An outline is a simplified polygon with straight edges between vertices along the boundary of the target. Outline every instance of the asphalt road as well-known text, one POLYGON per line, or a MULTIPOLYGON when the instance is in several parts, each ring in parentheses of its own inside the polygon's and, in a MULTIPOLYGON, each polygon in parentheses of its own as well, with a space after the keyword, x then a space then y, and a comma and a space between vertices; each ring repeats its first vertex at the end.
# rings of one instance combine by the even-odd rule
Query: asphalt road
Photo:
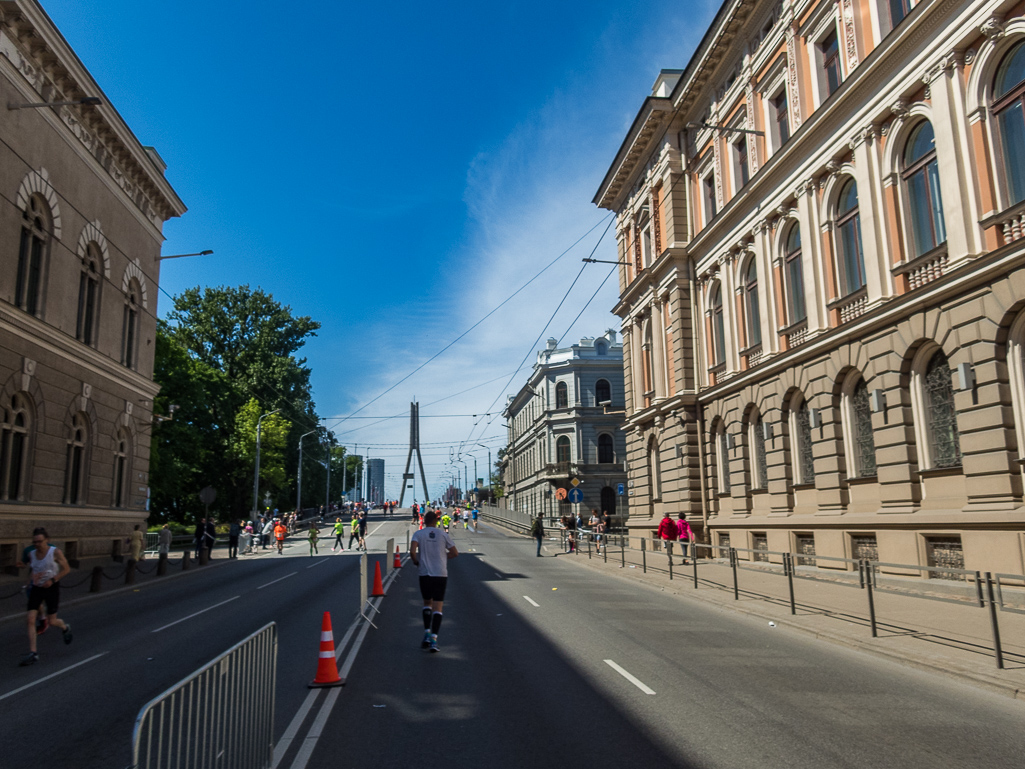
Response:
POLYGON ((554 767, 835 767, 1021 769, 1025 755, 1025 704, 775 628, 762 622, 591 571, 565 557, 535 558, 533 543, 486 527, 477 535, 453 532, 462 556, 452 562, 438 655, 421 652, 420 600, 413 565, 406 566, 382 604, 382 612, 327 720, 308 766, 320 769, 337 766, 554 767))
MULTIPOLYGON (((182 577, 66 607, 60 614, 73 624, 76 642, 66 647, 52 630, 40 639, 41 663, 31 668, 15 666, 25 644, 20 623, 0 623, 0 721, 11 766, 125 767, 129 762, 132 723, 141 705, 270 620, 279 623, 276 744, 295 720, 295 739, 279 752, 279 769, 349 766, 542 767, 669 766, 680 767, 956 767, 1020 769, 1025 751, 1025 704, 788 632, 701 602, 595 572, 567 557, 535 558, 533 543, 484 525, 480 533, 453 531, 461 556, 452 562, 439 654, 421 652, 422 624, 415 568, 408 563, 393 582, 342 688, 310 693, 306 686, 315 671, 321 613, 332 611, 337 642, 356 613, 359 559, 350 554, 309 558, 299 538, 284 557, 271 554, 192 572, 182 577), (304 719, 292 719, 305 702, 311 705, 304 719)), ((371 536, 372 550, 391 535, 404 546, 408 524, 399 515, 371 536)))
MULTIPOLYGON (((293 537, 284 557, 273 552, 197 569, 175 578, 61 607, 59 615, 73 625, 74 642, 66 647, 55 628, 39 637, 40 663, 24 668, 16 666, 27 645, 21 620, 0 623, 0 705, 4 750, 18 768, 66 766, 78 769, 118 769, 129 765, 132 727, 142 705, 270 621, 278 622, 277 712, 275 742, 307 694, 306 685, 316 672, 322 613, 330 610, 338 638, 356 614, 359 601, 359 557, 352 553, 331 554, 328 526, 323 528, 319 557, 309 557, 305 533, 293 537)), ((386 537, 394 536, 404 549, 408 522, 378 516, 369 523, 370 549, 383 548, 386 537)), ((370 571, 373 575, 373 560, 384 554, 371 552, 370 571)))

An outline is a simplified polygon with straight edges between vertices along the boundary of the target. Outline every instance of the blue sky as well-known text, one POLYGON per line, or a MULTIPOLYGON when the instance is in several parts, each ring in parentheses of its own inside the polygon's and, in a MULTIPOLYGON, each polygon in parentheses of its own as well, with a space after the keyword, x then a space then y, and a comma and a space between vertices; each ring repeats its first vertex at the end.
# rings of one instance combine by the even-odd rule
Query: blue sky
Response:
MULTIPOLYGON (((450 470, 449 445, 468 441, 462 455, 484 475, 487 445, 495 455, 506 435, 498 411, 526 378, 529 365, 512 377, 601 234, 604 215, 590 201, 660 68, 684 67, 718 3, 605 2, 449 3, 206 2, 142 3, 119 0, 43 0, 44 7, 142 143, 154 145, 168 164, 167 176, 190 210, 165 225, 165 255, 214 248, 215 256, 164 262, 160 282, 171 295, 195 285, 258 285, 294 310, 322 322, 320 334, 306 346, 318 409, 344 444, 386 459, 387 495, 397 497, 408 438, 408 402, 421 402, 421 436, 431 495, 439 495, 450 470), (502 302, 513 291, 598 223, 598 227, 520 296, 405 383, 367 405, 502 302), (340 419, 365 406, 358 417, 404 415, 392 420, 340 419), (485 414, 485 420, 448 414, 485 414)), ((608 274, 609 265, 590 265, 544 336, 565 337, 564 345, 615 327, 616 279, 610 279, 572 329, 570 323, 608 274)), ((598 247, 598 258, 614 259, 614 226, 598 247)), ((159 313, 166 314, 170 301, 161 295, 159 313)))

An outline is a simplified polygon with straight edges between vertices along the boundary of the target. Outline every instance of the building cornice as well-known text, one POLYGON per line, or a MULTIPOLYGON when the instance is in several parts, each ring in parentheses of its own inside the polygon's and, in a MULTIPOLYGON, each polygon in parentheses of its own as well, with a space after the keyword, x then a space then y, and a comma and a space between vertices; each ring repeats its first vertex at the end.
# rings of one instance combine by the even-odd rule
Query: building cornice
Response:
POLYGON ((42 8, 35 0, 0 0, 0 53, 21 76, 20 89, 29 100, 43 102, 75 100, 87 96, 101 96, 103 103, 94 107, 66 106, 52 109, 51 113, 86 152, 102 167, 112 180, 158 230, 167 219, 185 214, 186 207, 164 176, 163 171, 130 129, 42 8))
POLYGON ((600 208, 618 211, 622 204, 621 200, 623 193, 630 189, 636 172, 650 152, 652 144, 658 140, 653 138, 669 125, 673 116, 672 105, 669 98, 649 96, 645 100, 615 158, 592 202, 600 208))

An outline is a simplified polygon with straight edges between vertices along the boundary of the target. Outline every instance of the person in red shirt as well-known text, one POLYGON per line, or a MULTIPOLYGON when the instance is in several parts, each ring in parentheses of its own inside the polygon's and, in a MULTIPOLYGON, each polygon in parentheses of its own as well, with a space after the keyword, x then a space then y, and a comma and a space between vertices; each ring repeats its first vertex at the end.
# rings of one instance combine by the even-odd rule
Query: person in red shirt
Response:
MULTIPOLYGON (((656 533, 661 541, 666 542, 676 541, 678 537, 678 529, 675 522, 672 519, 668 511, 664 513, 664 517, 660 522, 656 533)), ((668 553, 671 546, 667 544, 666 547, 668 553)))
MULTIPOLYGON (((693 533, 689 524, 686 520, 685 513, 680 512, 676 524, 678 532, 678 538, 681 548, 683 557, 682 564, 686 566, 687 562, 688 545, 693 539, 693 533)), ((694 557, 697 557, 695 552, 694 557)))

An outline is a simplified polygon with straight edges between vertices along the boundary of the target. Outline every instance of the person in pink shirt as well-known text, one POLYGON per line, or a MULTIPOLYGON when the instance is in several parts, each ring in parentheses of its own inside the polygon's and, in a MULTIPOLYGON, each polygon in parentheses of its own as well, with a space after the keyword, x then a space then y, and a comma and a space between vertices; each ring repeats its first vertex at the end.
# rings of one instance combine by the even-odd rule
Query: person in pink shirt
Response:
POLYGON ((687 565, 687 552, 689 543, 692 541, 693 533, 687 521, 684 513, 680 512, 676 524, 678 532, 678 538, 681 548, 683 556, 683 565, 687 565))

